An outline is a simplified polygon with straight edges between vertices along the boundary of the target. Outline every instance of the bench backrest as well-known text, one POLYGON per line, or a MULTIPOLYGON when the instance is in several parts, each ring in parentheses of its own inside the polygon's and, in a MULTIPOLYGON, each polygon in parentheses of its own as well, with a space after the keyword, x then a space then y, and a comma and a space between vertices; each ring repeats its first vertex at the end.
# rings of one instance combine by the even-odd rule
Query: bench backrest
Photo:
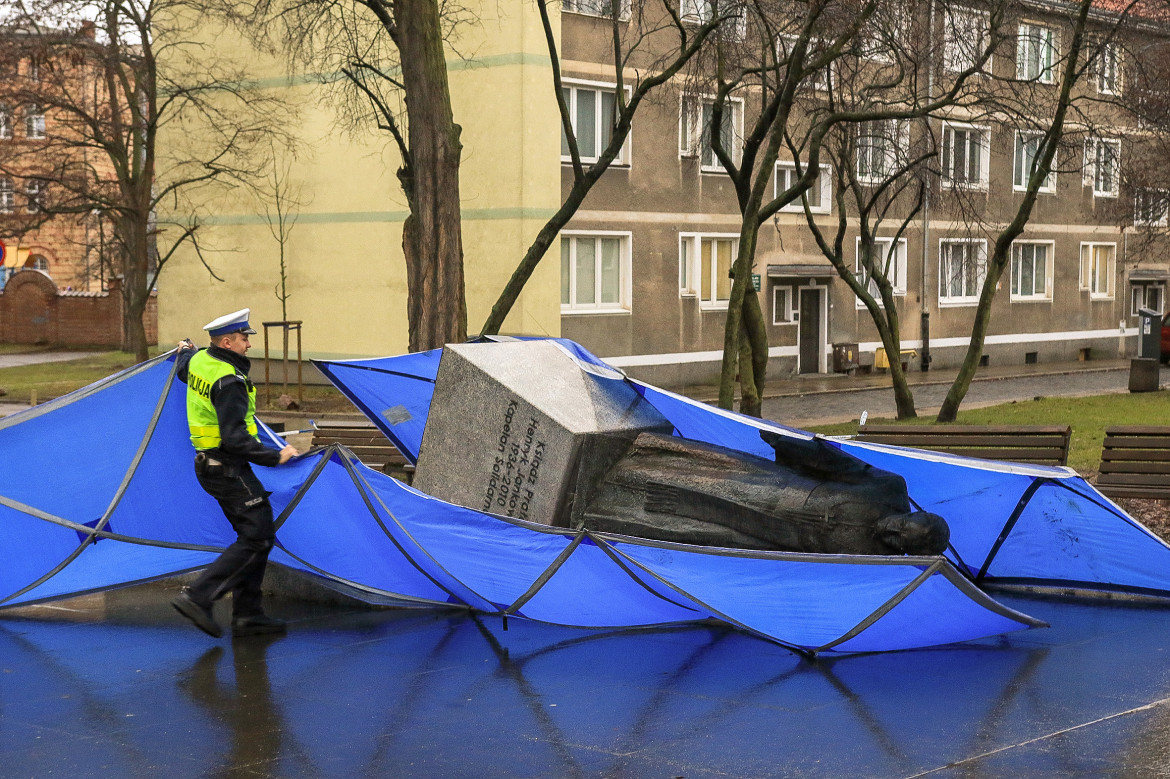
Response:
POLYGON ((1095 485, 1099 491, 1110 497, 1170 498, 1170 426, 1114 426, 1106 429, 1103 444, 1100 472, 1095 485))
POLYGON ((393 443, 377 428, 370 422, 335 422, 323 421, 317 423, 312 442, 313 446, 324 446, 336 443, 343 445, 352 451, 357 458, 372 468, 385 471, 388 467, 403 467, 408 464, 406 459, 393 443))
POLYGON ((972 425, 867 425, 859 428, 855 440, 924 449, 982 459, 1049 465, 1067 465, 1071 431, 1071 426, 1013 425, 992 426, 972 425))

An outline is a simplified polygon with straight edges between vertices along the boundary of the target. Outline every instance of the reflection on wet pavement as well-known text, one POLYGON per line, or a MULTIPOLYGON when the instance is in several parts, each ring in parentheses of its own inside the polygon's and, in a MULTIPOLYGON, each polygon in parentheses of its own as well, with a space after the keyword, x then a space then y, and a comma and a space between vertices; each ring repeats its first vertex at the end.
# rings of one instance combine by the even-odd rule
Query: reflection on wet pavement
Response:
POLYGON ((1062 776, 1152 776, 1166 773, 1170 754, 1166 732, 1170 711, 1170 609, 1011 598, 1006 603, 1048 621, 1054 626, 947 648, 809 662, 775 645, 724 628, 704 625, 614 632, 574 629, 510 620, 506 632, 496 618, 432 609, 371 611, 272 601, 273 614, 292 620, 288 636, 212 641, 186 624, 166 603, 172 590, 141 587, 57 604, 0 620, 0 773, 6 776, 410 776, 586 777, 591 776, 1062 776))

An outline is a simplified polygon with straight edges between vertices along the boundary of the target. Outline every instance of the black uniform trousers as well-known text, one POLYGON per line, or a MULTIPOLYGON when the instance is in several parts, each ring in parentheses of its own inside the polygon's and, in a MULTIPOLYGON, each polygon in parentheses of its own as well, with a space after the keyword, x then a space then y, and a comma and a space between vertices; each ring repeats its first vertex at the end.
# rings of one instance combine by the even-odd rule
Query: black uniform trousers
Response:
POLYGON ((203 467, 197 462, 195 470, 200 486, 218 502, 237 534, 237 539, 188 587, 188 594, 197 604, 209 605, 230 591, 233 595, 233 619, 261 615, 262 586, 267 560, 275 539, 275 527, 268 495, 248 463, 203 467))

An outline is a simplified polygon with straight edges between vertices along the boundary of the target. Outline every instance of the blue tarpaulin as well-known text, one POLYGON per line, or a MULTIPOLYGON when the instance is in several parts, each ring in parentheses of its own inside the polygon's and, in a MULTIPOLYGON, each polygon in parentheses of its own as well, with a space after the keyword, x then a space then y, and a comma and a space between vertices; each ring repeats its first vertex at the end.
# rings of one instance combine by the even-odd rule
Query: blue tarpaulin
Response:
MULTIPOLYGON (((952 550, 944 557, 896 557, 802 554, 704 548, 537 525, 447 504, 362 465, 343 447, 328 447, 279 468, 256 468, 278 515, 277 547, 270 558, 372 601, 456 607, 591 629, 719 620, 801 652, 865 652, 913 648, 976 639, 1039 624, 989 598, 978 583, 1054 583, 1170 596, 1170 548, 1068 470, 993 464, 908 450, 838 442, 854 455, 906 477, 913 502, 946 518, 952 527, 952 550)), ((173 357, 164 356, 37 408, 0 420, 0 443, 7 456, 0 482, 0 608, 155 579, 202 567, 235 537, 217 505, 197 486, 185 420, 185 387, 173 377, 173 357)), ((386 359, 321 363, 322 369, 413 459, 417 456, 440 355, 433 352, 386 359)), ((680 435, 765 455, 758 429, 807 438, 809 434, 708 407, 641 383, 637 389, 667 417, 680 435)), ((615 373, 576 345, 562 344, 586 371, 613 381, 615 373)))

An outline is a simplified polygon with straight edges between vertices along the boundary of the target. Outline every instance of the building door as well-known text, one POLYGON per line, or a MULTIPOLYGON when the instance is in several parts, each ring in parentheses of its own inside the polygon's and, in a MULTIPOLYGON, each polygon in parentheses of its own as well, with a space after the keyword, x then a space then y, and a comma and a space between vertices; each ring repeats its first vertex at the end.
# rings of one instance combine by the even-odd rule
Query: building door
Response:
POLYGON ((799 331, 798 336, 799 364, 798 371, 802 374, 819 372, 821 360, 822 327, 821 290, 814 288, 804 288, 799 290, 799 331))

